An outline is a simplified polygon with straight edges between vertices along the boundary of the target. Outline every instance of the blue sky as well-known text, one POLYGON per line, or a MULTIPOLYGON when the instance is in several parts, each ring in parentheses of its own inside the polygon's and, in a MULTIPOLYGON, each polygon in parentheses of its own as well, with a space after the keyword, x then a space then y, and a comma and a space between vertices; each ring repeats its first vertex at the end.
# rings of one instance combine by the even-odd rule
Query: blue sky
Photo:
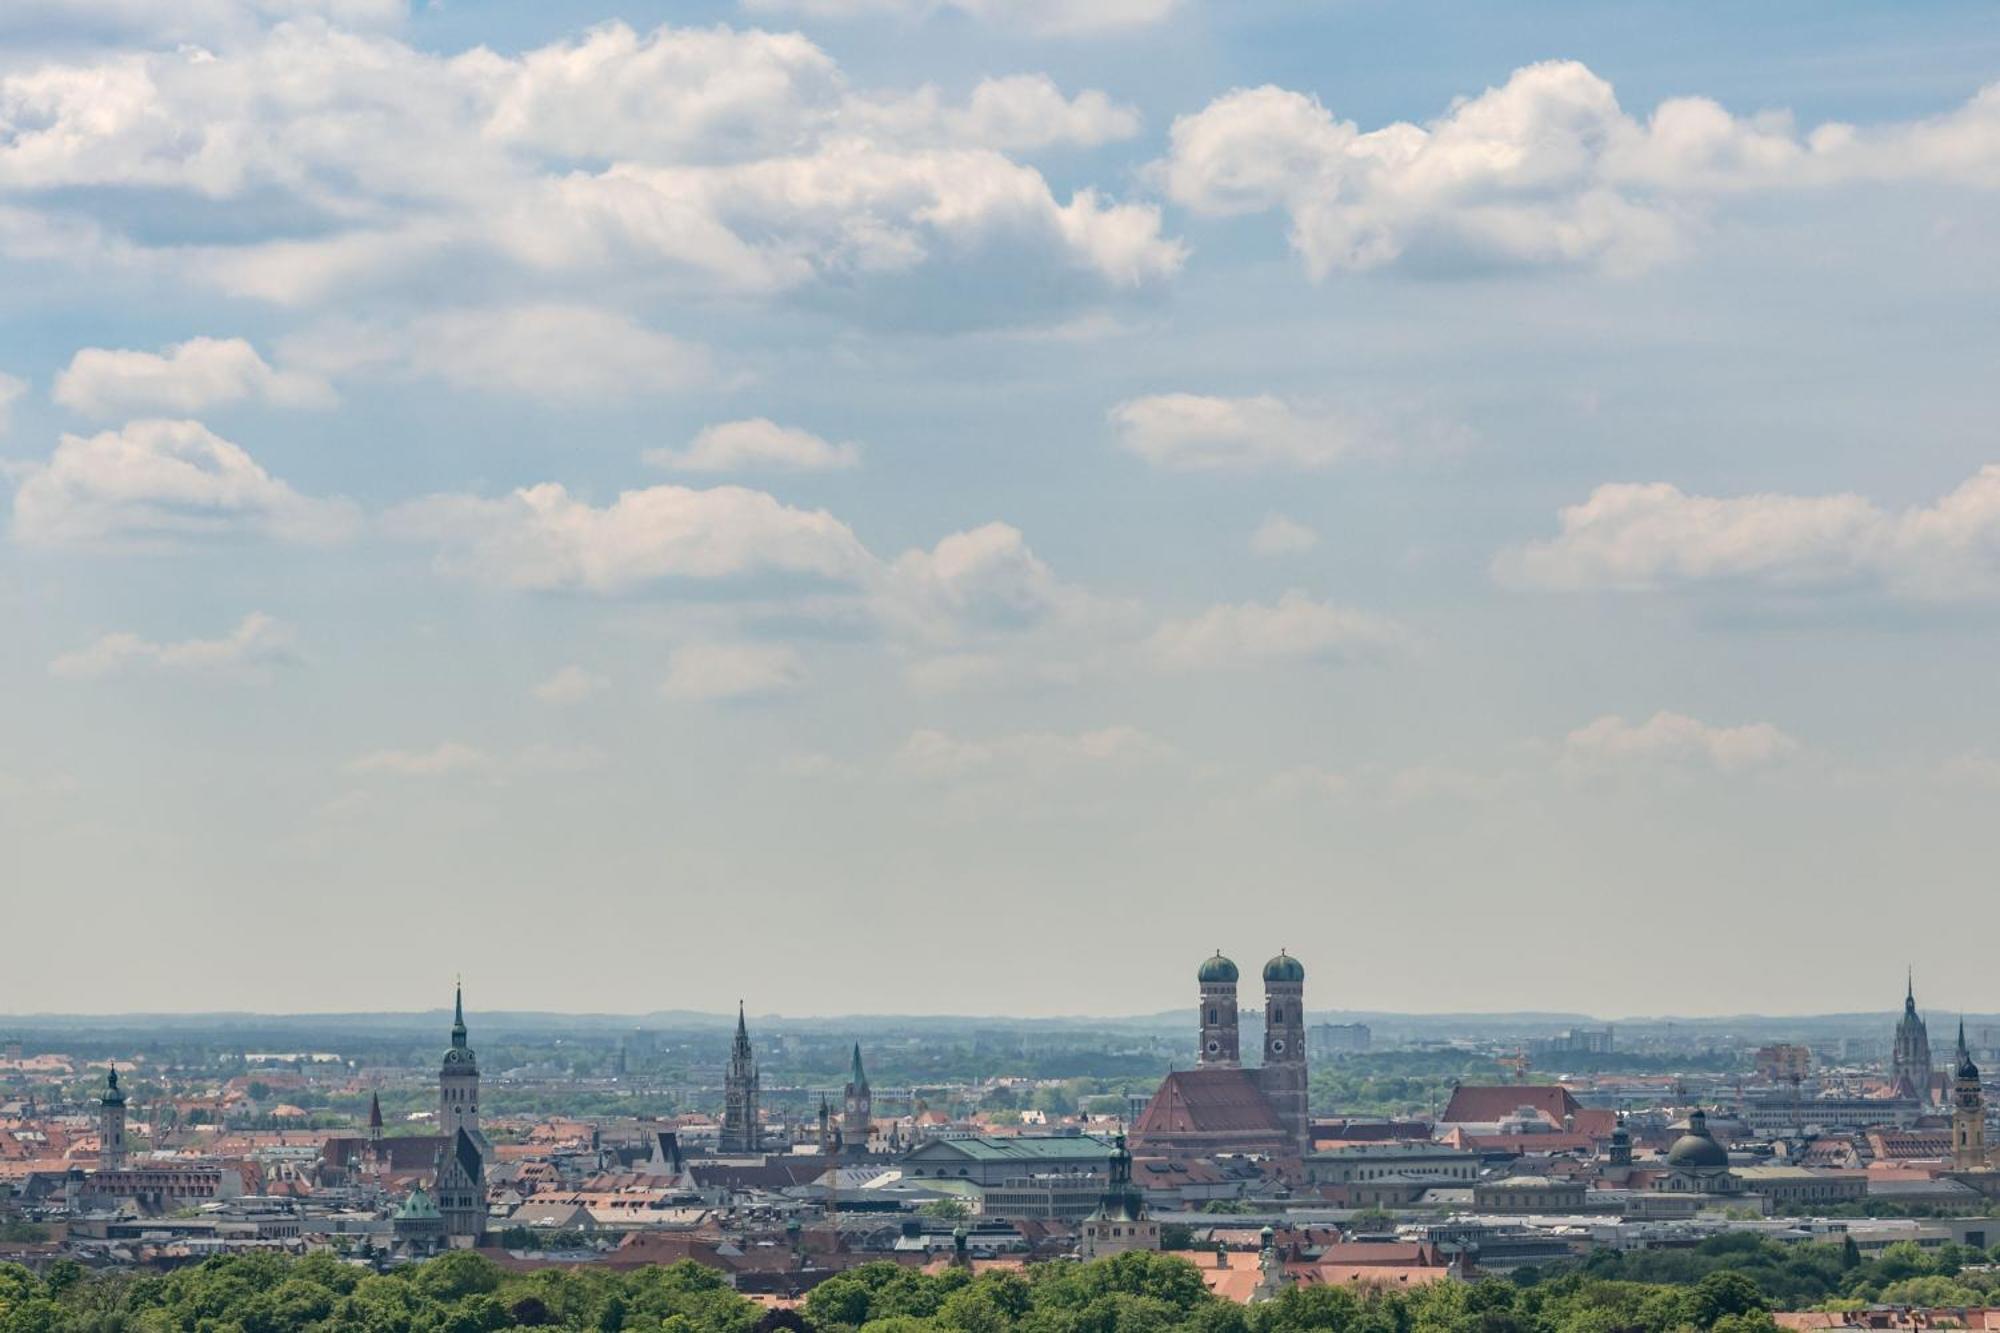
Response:
POLYGON ((1207 950, 1304 957, 1315 1007, 1713 1013, 1864 1007, 1913 959, 1937 1002, 1980 1008, 1972 943, 1935 929, 1988 901, 2000 732, 1990 680, 2000 588, 2000 472, 1994 466, 2000 51, 1989 7, 1214 4, 1194 0, 756 0, 712 5, 428 4, 383 0, 29 0, 0 17, 0 691, 0 869, 34 921, 87 924, 95 968, 58 949, 19 958, 0 1009, 381 1008, 426 1004, 453 970, 497 1005, 549 1007, 1097 1012, 1173 1006, 1207 950))

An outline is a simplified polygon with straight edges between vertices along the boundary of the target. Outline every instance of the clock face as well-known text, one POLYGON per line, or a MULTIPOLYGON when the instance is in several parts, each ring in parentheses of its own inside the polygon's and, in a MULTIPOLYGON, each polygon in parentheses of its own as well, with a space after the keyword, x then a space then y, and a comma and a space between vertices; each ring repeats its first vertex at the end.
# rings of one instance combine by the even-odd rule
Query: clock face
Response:
POLYGON ((1207 1043, 1206 1049, 1212 1054, 1219 1052, 1220 1044, 1218 1041, 1212 1040, 1207 1043))
POLYGON ((1285 1048, 1285 1044, 1283 1038, 1274 1038, 1271 1043, 1271 1050, 1275 1053, 1282 1053, 1285 1048))

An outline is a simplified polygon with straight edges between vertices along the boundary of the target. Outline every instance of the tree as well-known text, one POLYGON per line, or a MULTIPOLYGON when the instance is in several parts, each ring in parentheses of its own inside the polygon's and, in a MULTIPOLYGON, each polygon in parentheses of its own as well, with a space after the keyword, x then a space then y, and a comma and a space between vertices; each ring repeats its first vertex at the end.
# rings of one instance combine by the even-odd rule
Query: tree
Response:
POLYGON ((1711 1328, 1722 1317, 1749 1313, 1764 1314, 1769 1308, 1758 1286, 1751 1278, 1740 1272, 1725 1270, 1711 1273, 1697 1283, 1690 1294, 1688 1314, 1699 1328, 1711 1328))

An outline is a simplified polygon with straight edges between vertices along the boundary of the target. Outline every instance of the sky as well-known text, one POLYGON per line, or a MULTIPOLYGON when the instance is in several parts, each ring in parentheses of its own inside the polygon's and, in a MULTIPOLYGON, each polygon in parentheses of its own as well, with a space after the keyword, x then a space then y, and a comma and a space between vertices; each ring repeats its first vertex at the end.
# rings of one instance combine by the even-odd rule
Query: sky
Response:
POLYGON ((1202 956, 1300 956, 1314 1008, 1708 1014, 1893 1008, 1912 963, 1926 1004, 1994 1010, 1980 938, 2000 861, 2000 446, 2000 39, 1990 3, 1700 6, 1332 0, 562 0, 9 0, 0 14, 0 869, 14 933, 0 1011, 429 1008, 462 972, 475 1008, 1061 1014, 1150 1012, 1188 1001, 1202 956))

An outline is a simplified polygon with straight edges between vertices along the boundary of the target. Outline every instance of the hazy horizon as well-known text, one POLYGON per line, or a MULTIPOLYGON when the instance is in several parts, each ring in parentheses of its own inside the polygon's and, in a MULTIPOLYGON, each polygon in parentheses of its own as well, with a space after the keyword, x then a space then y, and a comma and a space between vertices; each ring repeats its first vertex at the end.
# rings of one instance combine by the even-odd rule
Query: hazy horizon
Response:
POLYGON ((1999 1007, 1972 979, 2000 852, 2000 441, 2000 38, 1990 1, 1650 9, 1541 0, 1506 7, 1193 0, 204 0, 16 0, 0 23, 0 872, 17 933, 0 1009, 401 1009, 433 1003, 462 968, 479 1003, 582 1012, 711 1009, 1144 1015, 1190 1004, 1199 959, 1224 947, 1247 981, 1282 947, 1303 959, 1314 1010, 1809 1013, 1917 998, 1999 1007))

